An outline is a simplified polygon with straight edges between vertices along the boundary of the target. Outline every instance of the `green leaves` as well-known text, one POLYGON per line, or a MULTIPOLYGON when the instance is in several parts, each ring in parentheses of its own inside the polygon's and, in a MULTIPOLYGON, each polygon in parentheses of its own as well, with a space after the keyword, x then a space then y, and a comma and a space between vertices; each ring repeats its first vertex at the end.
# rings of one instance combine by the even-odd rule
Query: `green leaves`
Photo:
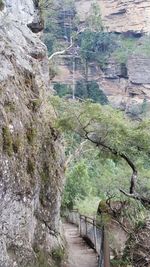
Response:
MULTIPOLYGON (((79 102, 74 100, 62 101, 58 98, 54 99, 57 104, 57 121, 56 126, 64 132, 71 135, 74 133, 80 137, 81 141, 86 140, 92 146, 94 151, 91 153, 88 152, 84 154, 84 167, 87 171, 87 175, 82 174, 88 181, 94 179, 95 185, 99 179, 102 183, 100 186, 98 181, 98 184, 101 190, 97 190, 94 184, 92 184, 92 195, 94 192, 93 188, 95 188, 96 195, 99 194, 104 196, 107 191, 110 192, 119 190, 120 186, 128 191, 131 186, 133 177, 135 177, 134 182, 134 193, 136 189, 140 192, 140 187, 136 185, 137 183, 137 174, 138 172, 142 182, 149 174, 150 163, 149 159, 150 151, 150 120, 140 121, 133 121, 122 112, 107 105, 103 106, 99 104, 89 101, 79 102), (98 150, 100 155, 99 162, 99 166, 97 163, 98 150), (104 162, 102 164, 102 158, 104 162)), ((77 173, 74 173, 75 181, 79 184, 75 186, 80 191, 80 185, 82 185, 77 178, 77 173)), ((74 161, 74 165, 78 164, 78 161, 74 161)), ((80 199, 82 194, 86 197, 83 192, 79 197, 80 199)))
POLYGON ((127 117, 124 113, 109 106, 102 106, 99 104, 92 103, 91 101, 79 102, 71 100, 66 101, 64 100, 62 101, 58 98, 54 98, 57 99, 57 113, 58 111, 57 127, 64 131, 70 131, 78 133, 81 137, 87 139, 102 148, 106 151, 115 150, 116 154, 123 153, 130 158, 136 161, 138 159, 138 155, 143 158, 149 154, 150 148, 150 121, 148 120, 137 122, 139 121, 133 121, 127 117), (110 150, 106 148, 109 146, 110 150))
POLYGON ((99 32, 103 30, 103 26, 101 16, 100 6, 99 4, 95 2, 95 4, 94 2, 91 6, 91 11, 87 19, 86 20, 86 24, 87 28, 88 28, 92 31, 97 31, 99 32))
POLYGON ((87 166, 86 165, 82 159, 81 161, 72 167, 70 171, 68 172, 67 173, 67 180, 65 188, 63 201, 63 205, 68 207, 69 208, 73 208, 77 200, 86 198, 84 197, 88 195, 89 195, 90 189, 91 191, 90 180, 88 174, 87 166))
POLYGON ((78 41, 80 48, 80 52, 82 59, 86 60, 89 62, 91 61, 95 61, 99 63, 102 68, 104 68, 110 54, 111 53, 113 52, 116 46, 116 39, 115 35, 110 33, 104 32, 97 32, 87 29, 79 36, 78 41))

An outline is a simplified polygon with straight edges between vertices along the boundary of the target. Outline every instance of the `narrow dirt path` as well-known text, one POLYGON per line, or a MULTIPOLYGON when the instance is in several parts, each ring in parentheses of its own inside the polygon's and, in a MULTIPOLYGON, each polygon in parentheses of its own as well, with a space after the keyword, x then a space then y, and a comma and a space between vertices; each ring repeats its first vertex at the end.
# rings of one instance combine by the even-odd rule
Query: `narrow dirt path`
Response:
POLYGON ((68 262, 66 266, 67 267, 98 267, 97 256, 93 249, 89 248, 82 238, 80 237, 78 232, 78 228, 72 224, 66 223, 64 224, 64 228, 66 240, 68 244, 68 262))

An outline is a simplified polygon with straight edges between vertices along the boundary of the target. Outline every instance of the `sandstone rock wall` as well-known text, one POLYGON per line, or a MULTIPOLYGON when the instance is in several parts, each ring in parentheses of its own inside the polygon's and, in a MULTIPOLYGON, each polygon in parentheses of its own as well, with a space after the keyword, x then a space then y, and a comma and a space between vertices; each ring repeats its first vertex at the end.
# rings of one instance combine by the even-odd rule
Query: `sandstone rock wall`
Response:
MULTIPOLYGON (((122 66, 121 64, 116 62, 114 59, 110 59, 107 66, 103 72, 96 62, 90 63, 88 65, 88 80, 90 81, 95 80, 99 85, 99 86, 107 96, 111 104, 116 107, 120 107, 127 112, 133 108, 138 105, 142 105, 146 98, 147 104, 150 102, 150 68, 149 64, 150 60, 147 56, 133 55, 135 56, 130 57, 127 64, 122 66)), ((77 81, 85 79, 85 67, 81 62, 75 69, 74 76, 73 73, 73 64, 68 67, 68 57, 63 56, 56 62, 58 73, 53 80, 53 84, 57 83, 68 84, 73 87, 73 80, 77 81)))
POLYGON ((150 4, 149 0, 122 0, 124 1, 116 0, 100 0, 98 1, 99 3, 101 8, 101 12, 104 23, 105 26, 108 27, 109 31, 122 32, 130 31, 137 32, 144 32, 149 33, 150 31, 150 4))
POLYGON ((26 25, 34 20, 33 11, 33 5, 32 0, 15 2, 10 0, 6 2, 7 7, 0 14, 0 214, 0 267, 27 267, 52 266, 52 250, 55 250, 60 244, 60 215, 61 192, 63 184, 63 153, 59 133, 53 129, 52 123, 54 115, 49 103, 47 103, 47 95, 49 87, 49 70, 46 46, 39 39, 26 25))
MULTIPOLYGON (((144 39, 145 38, 141 38, 138 44, 138 52, 133 51, 133 52, 126 61, 128 62, 122 64, 110 55, 109 61, 104 71, 102 71, 96 62, 90 63, 88 73, 88 79, 97 81, 100 87, 108 97, 109 100, 113 105, 121 107, 127 111, 138 104, 141 105, 146 100, 149 106, 150 98, 150 56, 140 52, 140 46, 144 39)), ((105 30, 112 32, 124 33, 124 37, 130 36, 138 38, 144 34, 149 34, 150 30, 150 0, 125 0, 121 1, 117 0, 99 0, 96 2, 100 5, 101 14, 105 30)), ((67 57, 63 59, 60 57, 58 64, 59 68, 58 73, 52 82, 58 82, 73 85, 73 65, 68 67, 67 57)), ((96 1, 90 0, 79 1, 81 0, 75 2, 77 13, 80 19, 80 28, 85 28, 85 21, 91 11, 91 6, 96 1)), ((85 67, 81 64, 74 74, 74 78, 76 81, 85 78, 84 71, 85 67)))
MULTIPOLYGON (((115 32, 124 32, 131 31, 139 33, 149 33, 150 31, 150 4, 149 0, 122 0, 124 1, 118 0, 97 0, 98 5, 99 4, 101 12, 103 23, 105 27, 108 31, 115 32)), ((84 22, 86 18, 90 12, 91 6, 94 1, 92 0, 81 0, 77 0, 76 3, 77 12, 78 12, 81 22, 84 22)))

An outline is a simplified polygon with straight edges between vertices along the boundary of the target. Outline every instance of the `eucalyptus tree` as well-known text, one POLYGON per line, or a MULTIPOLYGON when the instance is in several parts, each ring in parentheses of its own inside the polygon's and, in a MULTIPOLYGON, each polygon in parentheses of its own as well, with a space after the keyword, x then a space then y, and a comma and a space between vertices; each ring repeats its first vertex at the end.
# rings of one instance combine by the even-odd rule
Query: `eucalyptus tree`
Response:
POLYGON ((81 102, 73 101, 62 101, 56 97, 51 101, 57 113, 56 125, 62 130, 66 132, 74 132, 80 136, 81 138, 90 142, 100 150, 102 156, 108 157, 112 157, 118 160, 123 160, 131 170, 130 187, 128 192, 123 189, 120 184, 120 192, 129 197, 140 201, 146 208, 150 208, 150 196, 141 193, 141 191, 138 187, 138 176, 141 169, 143 169, 148 172, 150 165, 150 120, 136 121, 131 120, 123 113, 107 105, 103 106, 99 104, 93 103, 90 101, 81 102))

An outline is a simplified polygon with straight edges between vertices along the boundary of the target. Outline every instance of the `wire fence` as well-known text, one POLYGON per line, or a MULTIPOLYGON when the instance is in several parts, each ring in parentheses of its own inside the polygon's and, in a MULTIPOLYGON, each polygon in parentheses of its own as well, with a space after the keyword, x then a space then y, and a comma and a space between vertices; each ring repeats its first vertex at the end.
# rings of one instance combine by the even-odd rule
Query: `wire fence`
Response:
POLYGON ((99 257, 98 263, 98 267, 110 267, 110 257, 109 246, 108 242, 107 235, 104 225, 97 223, 96 219, 83 215, 78 212, 78 210, 73 210, 68 213, 67 219, 69 222, 74 224, 78 226, 80 235, 97 253, 99 257))

